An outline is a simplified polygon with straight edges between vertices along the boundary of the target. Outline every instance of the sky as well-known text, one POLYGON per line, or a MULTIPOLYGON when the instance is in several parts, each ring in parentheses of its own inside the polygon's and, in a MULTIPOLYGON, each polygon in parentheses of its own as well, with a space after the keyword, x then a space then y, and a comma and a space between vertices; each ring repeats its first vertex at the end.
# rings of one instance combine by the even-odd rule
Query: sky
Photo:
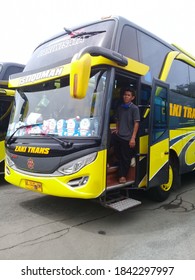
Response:
POLYGON ((176 0, 112 0, 19 0, 2 0, 0 7, 1 11, 0 42, 0 62, 16 62, 26 64, 30 58, 35 48, 46 39, 62 31, 64 27, 73 27, 80 24, 100 19, 104 16, 119 15, 124 17, 156 35, 169 43, 176 43, 195 57, 195 18, 194 14, 195 8, 195 0, 189 0, 182 1, 176 0))

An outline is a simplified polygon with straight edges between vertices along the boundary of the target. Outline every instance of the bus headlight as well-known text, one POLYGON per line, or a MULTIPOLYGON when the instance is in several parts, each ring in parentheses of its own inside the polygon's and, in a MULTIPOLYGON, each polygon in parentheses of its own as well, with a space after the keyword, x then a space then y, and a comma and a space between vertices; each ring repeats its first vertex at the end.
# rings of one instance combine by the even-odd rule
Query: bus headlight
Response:
POLYGON ((96 151, 95 153, 90 154, 85 156, 81 158, 79 158, 66 164, 62 166, 58 169, 59 172, 65 175, 68 175, 73 174, 77 172, 85 166, 89 164, 94 161, 97 155, 96 151))

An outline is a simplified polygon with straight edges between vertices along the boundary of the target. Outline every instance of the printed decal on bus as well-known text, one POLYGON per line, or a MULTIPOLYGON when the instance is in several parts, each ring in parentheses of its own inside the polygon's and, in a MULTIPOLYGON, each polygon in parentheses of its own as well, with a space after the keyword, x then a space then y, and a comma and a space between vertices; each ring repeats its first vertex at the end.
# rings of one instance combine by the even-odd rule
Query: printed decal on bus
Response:
POLYGON ((27 153, 40 154, 49 154, 50 150, 50 148, 44 147, 32 147, 20 146, 16 146, 14 151, 17 152, 27 153))

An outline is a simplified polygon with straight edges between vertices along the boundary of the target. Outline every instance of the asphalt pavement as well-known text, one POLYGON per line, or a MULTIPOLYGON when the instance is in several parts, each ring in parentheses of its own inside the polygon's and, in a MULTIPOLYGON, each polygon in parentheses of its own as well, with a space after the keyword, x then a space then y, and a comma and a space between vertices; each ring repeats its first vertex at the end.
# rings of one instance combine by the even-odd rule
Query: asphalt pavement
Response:
POLYGON ((84 260, 88 259, 93 260, 143 260, 166 260, 170 259, 175 260, 195 260, 195 217, 195 172, 182 176, 182 187, 176 191, 172 192, 168 200, 162 203, 156 203, 149 200, 141 194, 142 204, 136 207, 122 212, 118 212, 101 206, 101 205, 90 200, 81 200, 56 197, 44 195, 18 188, 5 182, 2 175, 0 178, 0 260, 7 260, 84 260))

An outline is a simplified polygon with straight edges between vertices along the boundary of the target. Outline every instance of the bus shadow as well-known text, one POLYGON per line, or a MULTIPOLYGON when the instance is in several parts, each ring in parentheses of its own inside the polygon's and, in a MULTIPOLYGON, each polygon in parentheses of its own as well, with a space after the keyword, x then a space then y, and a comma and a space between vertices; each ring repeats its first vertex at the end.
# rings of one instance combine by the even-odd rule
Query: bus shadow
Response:
MULTIPOLYGON (((163 220, 167 215, 167 210, 172 216, 182 212, 187 213, 195 210, 194 205, 195 204, 193 192, 195 192, 192 187, 194 172, 193 174, 182 176, 182 186, 177 190, 172 192, 168 200, 160 203, 151 201, 146 197, 144 192, 135 193, 135 198, 141 200, 143 204, 127 210, 123 212, 117 212, 109 208, 105 208, 94 200, 89 200, 65 198, 44 195, 29 200, 20 202, 20 206, 38 217, 36 222, 33 222, 40 227, 44 227, 49 225, 49 228, 56 228, 56 224, 59 229, 69 231, 73 228, 78 228, 84 231, 91 232, 104 235, 108 234, 110 235, 127 234, 126 230, 123 230, 123 228, 136 226, 138 232, 143 231, 142 227, 147 223, 153 223, 155 219, 159 219, 160 216, 163 220)), ((159 223, 158 225, 159 229, 161 227, 159 223)))
POLYGON ((54 229, 57 224, 59 228, 70 230, 72 228, 79 228, 85 231, 89 231, 95 233, 104 234, 113 231, 114 228, 118 228, 119 223, 121 225, 130 224, 135 221, 141 219, 143 212, 146 207, 152 208, 154 204, 153 202, 146 200, 139 206, 129 209, 123 212, 118 212, 113 210, 109 208, 104 207, 95 201, 89 200, 84 200, 63 198, 48 196, 40 197, 30 200, 21 202, 20 205, 21 207, 37 216, 38 215, 37 219, 38 223, 41 227, 45 225, 49 224, 50 228, 53 224, 54 229), (44 222, 49 220, 49 222, 44 222))

